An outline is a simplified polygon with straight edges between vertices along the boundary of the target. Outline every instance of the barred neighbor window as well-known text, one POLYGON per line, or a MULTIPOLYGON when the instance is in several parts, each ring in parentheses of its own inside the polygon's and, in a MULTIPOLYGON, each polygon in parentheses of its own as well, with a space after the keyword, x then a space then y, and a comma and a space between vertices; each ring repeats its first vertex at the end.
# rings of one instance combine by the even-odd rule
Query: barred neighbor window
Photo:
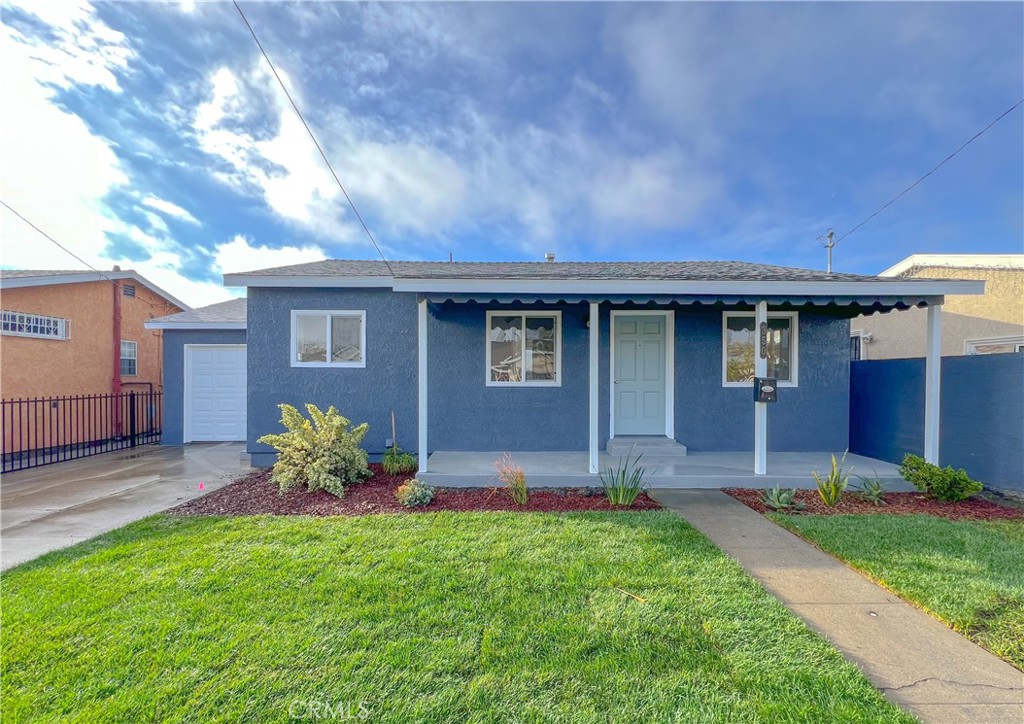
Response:
POLYGON ((120 374, 123 376, 133 376, 137 375, 137 341, 120 340, 120 374))
POLYGON ((6 335, 63 340, 70 339, 70 320, 55 317, 12 311, 2 310, 2 334, 6 335))

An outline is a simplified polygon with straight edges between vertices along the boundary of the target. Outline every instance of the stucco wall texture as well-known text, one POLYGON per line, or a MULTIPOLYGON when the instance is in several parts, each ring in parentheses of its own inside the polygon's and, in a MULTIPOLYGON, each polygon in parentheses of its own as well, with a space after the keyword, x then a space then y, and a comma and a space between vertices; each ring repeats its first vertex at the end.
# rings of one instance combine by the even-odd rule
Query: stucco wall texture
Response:
POLYGON ((391 411, 395 412, 399 446, 415 452, 417 436, 417 311, 415 294, 402 294, 383 289, 346 290, 318 289, 250 288, 248 292, 247 369, 249 395, 247 416, 248 448, 254 465, 270 465, 274 459, 273 449, 255 442, 263 434, 281 431, 279 403, 289 403, 301 409, 309 401, 325 409, 333 404, 355 424, 369 423, 370 428, 363 445, 372 454, 383 453, 385 440, 391 436, 391 411), (314 310, 366 310, 366 368, 292 368, 290 361, 290 316, 293 309, 314 310))
POLYGON ((186 344, 246 344, 246 330, 163 330, 163 356, 164 396, 163 400, 164 422, 161 441, 163 445, 181 445, 183 441, 184 411, 184 365, 186 344))
MULTIPOLYGON (((588 304, 492 305, 444 303, 428 306, 428 450, 503 451, 586 450, 588 445, 588 304), (561 387, 508 388, 486 386, 486 310, 533 308, 562 310, 561 387)), ((248 312, 248 448, 258 466, 273 463, 272 450, 255 442, 259 436, 280 429, 277 404, 314 402, 322 407, 334 404, 355 423, 370 423, 365 447, 374 455, 383 451, 385 438, 390 437, 390 412, 396 411, 399 444, 407 450, 416 450, 417 418, 417 340, 415 295, 379 290, 351 290, 250 288, 248 312), (366 310, 367 362, 366 369, 294 368, 290 366, 290 314, 293 309, 366 310)), ((750 450, 754 446, 752 389, 722 387, 722 308, 675 308, 675 438, 694 451, 750 450)), ((848 320, 813 311, 800 311, 800 387, 779 389, 779 401, 769 408, 769 449, 775 451, 843 451, 849 440, 849 400, 848 320)), ((600 447, 606 446, 609 432, 609 326, 611 305, 600 306, 599 419, 600 447)))
MULTIPOLYGON (((3 309, 71 319, 71 339, 56 340, 0 335, 0 395, 3 399, 108 393, 112 391, 114 357, 113 346, 113 292, 111 282, 104 281, 9 289, 4 290, 0 299, 3 309)), ((143 324, 147 319, 182 311, 137 283, 135 297, 122 296, 122 339, 138 342, 138 375, 123 378, 123 383, 151 383, 156 391, 160 389, 162 361, 161 331, 144 329, 143 324)), ((139 390, 148 389, 148 384, 141 384, 124 387, 139 390)))
MULTIPOLYGON (((941 366, 940 435, 940 464, 966 469, 970 475, 990 486, 1024 493, 1024 354, 999 354, 945 358, 941 366)), ((854 362, 851 367, 851 407, 850 448, 852 452, 892 462, 900 462, 905 453, 922 454, 924 437, 924 384, 925 362, 922 358, 854 362)))
MULTIPOLYGON (((929 278, 986 280, 984 295, 947 295, 943 308, 943 334, 941 352, 943 356, 965 355, 965 340, 1024 336, 1024 269, 963 268, 922 266, 913 268, 907 276, 929 278)), ((923 357, 926 352, 926 309, 914 309, 857 317, 851 321, 851 332, 871 333, 873 340, 862 344, 862 359, 886 359, 923 357)))

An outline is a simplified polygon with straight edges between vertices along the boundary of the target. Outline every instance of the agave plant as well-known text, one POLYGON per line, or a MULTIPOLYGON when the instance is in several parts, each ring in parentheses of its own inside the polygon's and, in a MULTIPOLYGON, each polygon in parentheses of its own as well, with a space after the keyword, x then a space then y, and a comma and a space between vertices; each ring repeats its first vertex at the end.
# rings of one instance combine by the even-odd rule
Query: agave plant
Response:
POLYGON ((883 481, 876 475, 873 479, 862 476, 857 476, 861 482, 857 487, 861 495, 867 500, 877 505, 886 505, 884 497, 887 492, 887 487, 883 481))
POLYGON ((806 506, 803 503, 795 500, 797 492, 797 488, 787 489, 783 489, 777 485, 773 488, 763 490, 761 498, 762 502, 767 506, 775 510, 795 509, 800 510, 806 506))

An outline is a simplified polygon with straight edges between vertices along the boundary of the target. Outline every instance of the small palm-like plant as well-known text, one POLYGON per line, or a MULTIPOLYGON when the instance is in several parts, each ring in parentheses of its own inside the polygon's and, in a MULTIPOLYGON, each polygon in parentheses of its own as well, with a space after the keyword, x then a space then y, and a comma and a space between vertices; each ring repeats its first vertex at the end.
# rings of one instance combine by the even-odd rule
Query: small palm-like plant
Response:
POLYGON ((836 505, 840 500, 848 484, 850 472, 843 470, 848 451, 846 451, 838 463, 834 454, 831 456, 832 462, 832 469, 826 477, 822 478, 816 470, 812 474, 816 482, 819 494, 824 504, 830 507, 836 505))
POLYGON ((645 468, 638 465, 642 454, 633 458, 632 454, 635 444, 628 455, 620 459, 618 466, 609 466, 600 476, 605 495, 610 505, 629 507, 633 504, 646 485, 645 478, 645 468))
POLYGON ((504 489, 515 503, 521 506, 526 504, 528 497, 525 474, 521 466, 515 464, 512 459, 511 453, 506 452, 495 464, 498 479, 504 484, 504 489))
POLYGON ((877 505, 885 505, 886 503, 884 496, 888 492, 887 487, 883 481, 876 475, 873 479, 862 476, 858 476, 860 483, 857 487, 861 495, 867 500, 877 505))

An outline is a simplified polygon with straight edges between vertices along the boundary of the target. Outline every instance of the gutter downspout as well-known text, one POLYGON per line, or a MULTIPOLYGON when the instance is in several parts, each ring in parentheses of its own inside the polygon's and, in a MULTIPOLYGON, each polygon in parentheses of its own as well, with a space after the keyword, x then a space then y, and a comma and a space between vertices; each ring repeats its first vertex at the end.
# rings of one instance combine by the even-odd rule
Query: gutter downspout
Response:
MULTIPOLYGON (((116 281, 112 281, 113 303, 112 328, 112 361, 113 365, 112 386, 112 392, 114 396, 112 400, 112 420, 114 428, 114 434, 119 437, 122 431, 121 408, 119 396, 122 390, 122 380, 120 370, 120 346, 122 326, 122 302, 121 285, 116 281)), ((121 271, 116 265, 113 271, 121 271)))

